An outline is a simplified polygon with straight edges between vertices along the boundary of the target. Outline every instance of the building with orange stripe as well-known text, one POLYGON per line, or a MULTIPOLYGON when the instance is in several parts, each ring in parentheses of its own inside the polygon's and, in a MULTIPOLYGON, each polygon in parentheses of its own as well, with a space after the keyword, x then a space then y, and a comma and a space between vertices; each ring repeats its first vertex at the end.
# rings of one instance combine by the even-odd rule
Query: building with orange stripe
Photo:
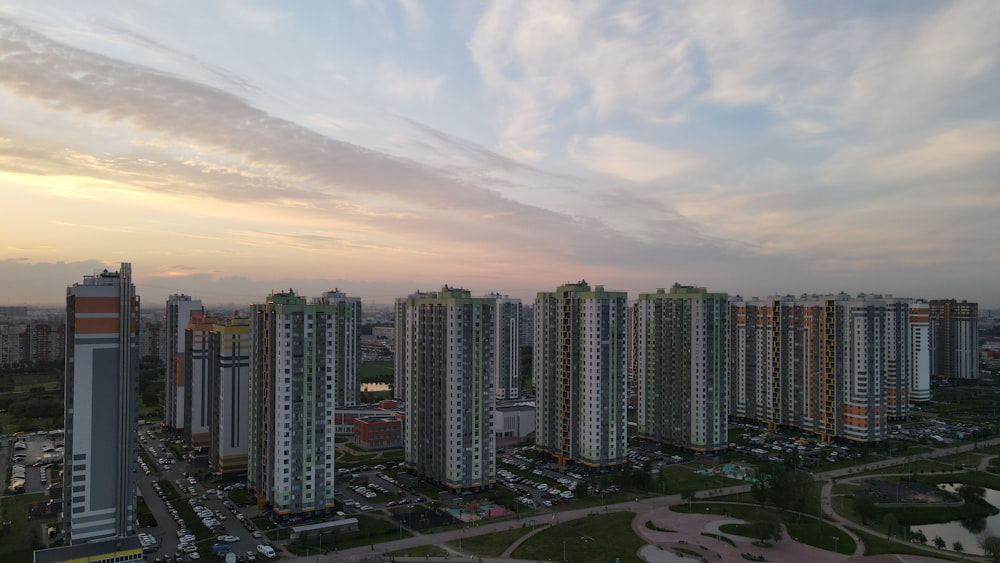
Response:
POLYGON ((731 328, 730 407, 732 417, 761 421, 771 427, 792 427, 814 432, 824 439, 841 438, 865 442, 885 439, 888 420, 907 417, 915 386, 917 400, 925 394, 928 347, 926 335, 926 302, 865 294, 854 297, 842 293, 838 295, 804 295, 798 298, 789 296, 745 300, 738 296, 731 300, 731 328))
POLYGON ((124 537, 135 533, 136 499, 135 475, 138 373, 139 299, 131 282, 131 264, 123 263, 119 272, 104 272, 90 276, 67 289, 65 441, 65 459, 63 492, 64 514, 64 533, 69 544, 78 544, 103 539, 124 537))
POLYGON ((606 291, 603 286, 590 287, 585 281, 561 286, 553 292, 539 292, 534 302, 533 355, 533 376, 535 381, 537 412, 536 449, 551 456, 561 465, 573 463, 598 468, 620 465, 626 461, 627 404, 628 298, 626 292, 606 291))
POLYGON ((185 410, 185 387, 187 379, 185 373, 186 330, 193 311, 203 311, 202 302, 182 294, 170 295, 167 301, 165 315, 166 361, 164 426, 168 429, 178 431, 184 430, 185 410))

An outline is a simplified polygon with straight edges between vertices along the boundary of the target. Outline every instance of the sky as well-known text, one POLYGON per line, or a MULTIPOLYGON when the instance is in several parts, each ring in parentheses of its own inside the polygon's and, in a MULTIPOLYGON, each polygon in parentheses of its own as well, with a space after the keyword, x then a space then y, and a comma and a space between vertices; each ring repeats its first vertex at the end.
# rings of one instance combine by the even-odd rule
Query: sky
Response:
POLYGON ((171 293, 186 293, 209 303, 251 303, 284 288, 312 296, 335 288, 376 303, 447 285, 526 298, 578 279, 635 295, 678 283, 746 296, 841 292, 975 300, 983 307, 1000 307, 1000 67, 1000 2, 986 1, 770 2, 624 0, 255 2, 240 0, 155 2, 125 1, 0 2, 0 304, 60 304, 67 286, 99 270, 129 261, 144 308, 160 306, 171 293))

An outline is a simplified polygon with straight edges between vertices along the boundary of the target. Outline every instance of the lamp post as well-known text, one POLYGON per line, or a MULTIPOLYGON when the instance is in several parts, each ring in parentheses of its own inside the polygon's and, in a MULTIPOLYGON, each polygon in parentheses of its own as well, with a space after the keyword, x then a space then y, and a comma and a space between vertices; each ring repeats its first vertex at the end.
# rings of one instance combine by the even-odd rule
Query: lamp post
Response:
POLYGON ((565 561, 567 560, 566 553, 566 542, 567 541, 563 540, 563 561, 565 561))
MULTIPOLYGON (((835 554, 840 554, 839 553, 839 535, 837 536, 833 536, 832 539, 834 540, 835 544, 835 554)), ((835 555, 835 561, 837 560, 835 555)))

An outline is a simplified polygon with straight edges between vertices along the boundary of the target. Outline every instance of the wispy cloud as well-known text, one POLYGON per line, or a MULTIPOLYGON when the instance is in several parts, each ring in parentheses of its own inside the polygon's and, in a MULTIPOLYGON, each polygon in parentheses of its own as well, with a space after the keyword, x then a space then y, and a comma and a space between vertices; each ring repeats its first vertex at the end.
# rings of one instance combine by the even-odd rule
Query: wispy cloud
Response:
POLYGON ((424 76, 414 72, 405 71, 393 62, 384 62, 379 68, 377 83, 379 92, 388 99, 401 102, 422 101, 434 100, 445 81, 444 76, 424 76))

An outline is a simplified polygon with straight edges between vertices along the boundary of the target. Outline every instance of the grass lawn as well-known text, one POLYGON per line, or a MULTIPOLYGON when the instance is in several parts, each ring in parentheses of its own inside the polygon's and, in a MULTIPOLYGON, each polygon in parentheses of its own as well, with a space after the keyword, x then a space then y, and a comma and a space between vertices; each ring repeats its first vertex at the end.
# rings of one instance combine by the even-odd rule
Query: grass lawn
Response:
MULTIPOLYGON (((770 507, 757 507, 723 503, 703 503, 695 502, 690 506, 686 503, 671 506, 671 510, 684 513, 703 513, 725 515, 749 521, 764 518, 781 520, 785 525, 791 537, 802 543, 833 552, 836 545, 838 553, 849 554, 854 552, 854 541, 834 526, 817 518, 788 513, 782 513, 770 507), (838 542, 832 539, 839 536, 838 542)), ((723 532, 753 537, 741 524, 721 527, 723 532)))
POLYGON ((646 543, 631 530, 631 522, 636 514, 629 512, 617 512, 601 515, 597 515, 556 525, 533 536, 515 550, 512 554, 512 558, 519 559, 556 561, 565 559, 577 562, 601 562, 616 561, 637 563, 643 561, 637 556, 638 549, 646 543))
POLYGON ((275 529, 278 527, 270 518, 266 517, 258 517, 260 518, 252 519, 251 521, 257 529, 263 531, 275 529))
POLYGON ((58 518, 53 518, 41 520, 28 520, 28 506, 39 502, 44 503, 49 499, 44 493, 3 496, 0 502, 2 509, 2 519, 11 521, 11 533, 0 535, 0 559, 6 563, 30 563, 33 559, 33 551, 42 547, 41 530, 41 524, 56 522, 58 518))
MULTIPOLYGON (((498 557, 512 544, 519 538, 532 531, 532 528, 523 528, 519 526, 510 530, 472 537, 465 539, 461 542, 461 549, 469 551, 481 557, 498 557)), ((448 542, 448 545, 459 549, 459 542, 448 542)))
POLYGON ((865 546, 864 556, 884 554, 907 554, 918 555, 954 561, 958 559, 940 553, 923 550, 916 546, 896 543, 888 541, 884 537, 873 535, 855 528, 847 528, 853 533, 860 537, 865 546))
POLYGON ((702 466, 687 464, 660 467, 659 479, 650 486, 651 492, 667 495, 680 493, 688 489, 699 491, 727 487, 746 483, 742 481, 713 475, 703 475, 695 472, 702 466))
POLYGON ((424 545, 388 553, 387 555, 394 557, 396 556, 405 557, 434 557, 436 558, 447 557, 450 553, 436 545, 424 545))
POLYGON ((857 545, 850 536, 831 524, 818 520, 804 518, 797 522, 790 522, 786 520, 786 525, 789 535, 794 539, 800 542, 829 551, 835 551, 841 554, 853 554, 857 545))
POLYGON ((364 383, 371 382, 383 382, 392 383, 394 375, 394 362, 391 360, 378 360, 362 362, 359 369, 359 380, 364 383))
MULTIPOLYGON (((347 533, 326 534, 322 542, 324 552, 336 549, 344 549, 371 545, 400 539, 400 530, 398 524, 383 517, 364 514, 357 514, 359 531, 347 533)), ((319 543, 319 536, 311 536, 306 540, 300 539, 286 547, 290 552, 298 554, 308 552, 312 554, 317 554, 319 543)), ((406 538, 412 536, 403 529, 401 537, 406 538)), ((282 528, 277 531, 286 531, 290 532, 290 528, 282 528)))

